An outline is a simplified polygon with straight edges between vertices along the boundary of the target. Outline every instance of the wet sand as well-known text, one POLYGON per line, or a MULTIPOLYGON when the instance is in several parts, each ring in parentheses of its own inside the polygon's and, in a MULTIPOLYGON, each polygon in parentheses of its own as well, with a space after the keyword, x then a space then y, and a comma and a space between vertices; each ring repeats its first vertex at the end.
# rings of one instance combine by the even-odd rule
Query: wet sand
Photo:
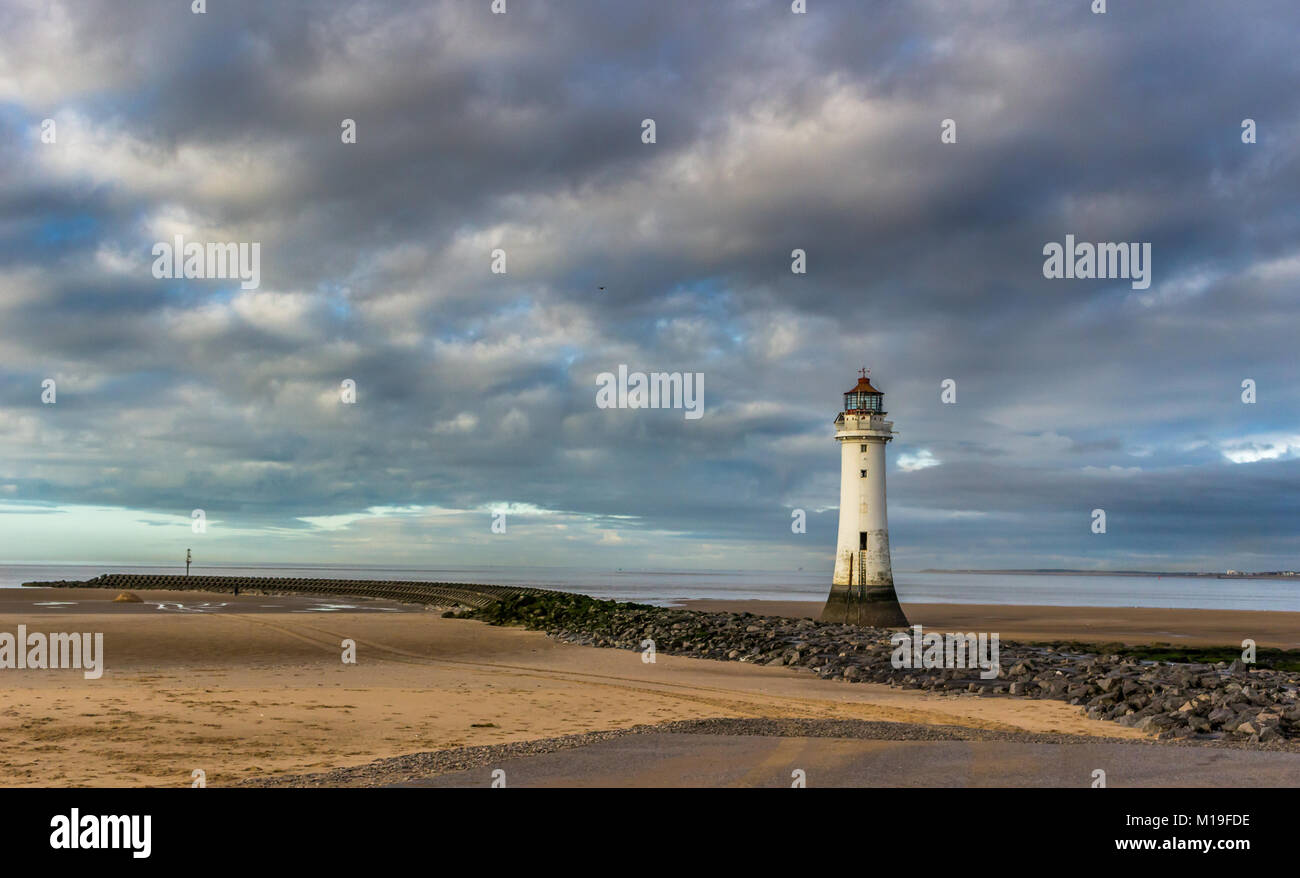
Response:
POLYGON ((450 772, 409 784, 424 787, 479 788, 490 786, 493 770, 502 772, 508 787, 791 787, 797 774, 807 787, 1091 787, 1098 767, 1105 771, 1107 787, 1300 787, 1300 758, 1297 754, 1155 746, 1104 741, 1062 744, 1029 742, 868 740, 795 736, 650 734, 593 743, 589 746, 522 758, 500 759, 482 767, 450 772))
MULTIPOLYGON (((1135 644, 1164 643, 1192 646, 1240 645, 1243 639, 1253 639, 1258 646, 1300 649, 1300 612, 1195 610, 1150 608, 1065 607, 946 604, 904 604, 904 610, 910 622, 937 630, 997 632, 1004 641, 1047 641, 1070 640, 1135 644)), ((817 618, 823 606, 821 601, 770 601, 694 600, 681 602, 684 608, 711 611, 750 612, 759 615, 817 618)))
POLYGON ((426 612, 422 606, 379 599, 331 596, 227 594, 199 591, 155 590, 130 590, 141 602, 115 602, 119 591, 98 588, 0 588, 0 614, 61 615, 110 613, 116 615, 133 614, 154 615, 161 613, 270 613, 297 612, 324 613, 348 611, 361 612, 426 612))

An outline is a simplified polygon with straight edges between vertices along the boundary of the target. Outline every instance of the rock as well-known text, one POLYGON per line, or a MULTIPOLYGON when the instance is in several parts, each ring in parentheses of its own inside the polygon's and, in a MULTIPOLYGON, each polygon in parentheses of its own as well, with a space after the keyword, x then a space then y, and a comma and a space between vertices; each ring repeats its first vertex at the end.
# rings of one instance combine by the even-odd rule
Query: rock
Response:
POLYGON ((134 603, 143 603, 142 599, 137 595, 131 592, 120 592, 113 600, 113 602, 134 603))
POLYGON ((1138 722, 1136 727, 1141 731, 1160 731, 1171 727, 1177 724, 1177 720, 1165 714, 1153 714, 1143 718, 1138 722))

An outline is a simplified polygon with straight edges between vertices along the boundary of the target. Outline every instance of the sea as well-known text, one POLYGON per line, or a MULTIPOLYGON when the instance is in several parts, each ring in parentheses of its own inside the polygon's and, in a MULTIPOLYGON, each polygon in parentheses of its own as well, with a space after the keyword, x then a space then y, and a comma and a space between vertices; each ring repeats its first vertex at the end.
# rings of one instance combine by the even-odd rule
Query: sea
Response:
MULTIPOLYGON (((366 567, 220 564, 191 567, 191 575, 223 575, 429 581, 534 586, 582 593, 595 597, 670 606, 691 599, 746 600, 824 600, 829 586, 830 570, 753 571, 646 570, 570 567, 366 567)), ((895 570, 896 589, 903 603, 931 603, 1300 611, 1300 577, 1284 579, 1223 579, 1185 576, 959 573, 895 570)), ((89 579, 102 573, 183 574, 183 565, 111 564, 30 564, 0 565, 0 587, 18 587, 25 581, 89 579)))

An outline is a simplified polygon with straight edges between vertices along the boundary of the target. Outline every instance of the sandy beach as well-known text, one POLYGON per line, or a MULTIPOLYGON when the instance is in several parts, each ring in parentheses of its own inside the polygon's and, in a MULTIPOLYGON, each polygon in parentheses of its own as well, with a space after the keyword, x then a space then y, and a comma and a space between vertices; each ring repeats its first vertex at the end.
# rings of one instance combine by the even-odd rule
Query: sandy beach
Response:
MULTIPOLYGON (((649 665, 636 652, 573 646, 534 632, 451 618, 412 605, 321 598, 140 591, 141 603, 112 603, 113 593, 94 589, 22 589, 0 593, 0 630, 103 632, 106 668, 101 679, 87 680, 79 670, 0 671, 0 785, 189 785, 197 768, 212 786, 330 770, 423 751, 502 744, 684 720, 794 718, 824 721, 874 721, 1033 735, 1068 735, 1117 741, 1149 741, 1145 732, 1083 717, 1079 709, 1059 701, 963 697, 820 679, 798 670, 661 655, 649 665), (345 638, 356 642, 357 664, 341 662, 345 638)), ((972 627, 974 616, 917 614, 925 625, 972 627)), ((1050 620, 1021 608, 997 608, 1029 630, 1050 620)), ((1130 610, 1113 613, 1107 630, 1136 632, 1130 610)), ((1152 629, 1162 635, 1192 618, 1176 614, 1152 629)), ((1205 626, 1193 635, 1217 641, 1216 629, 1205 626)), ((1076 636, 1085 628, 1052 629, 1055 636, 1076 636)), ((1281 632, 1290 619, 1280 619, 1269 630, 1281 632)), ((997 764, 1011 764, 1001 749, 997 764)), ((700 759, 719 746, 714 740, 700 759)))
MULTIPOLYGON (((1003 640, 1046 642, 1065 640, 1134 644, 1165 643, 1189 646, 1239 645, 1243 639, 1253 639, 1257 645, 1291 649, 1300 648, 1300 612, 1245 611, 1145 608, 1026 606, 916 603, 903 605, 909 621, 939 631, 996 631, 1003 640)), ((707 611, 728 611, 816 619, 823 608, 821 601, 733 601, 697 600, 681 602, 684 608, 707 611)))

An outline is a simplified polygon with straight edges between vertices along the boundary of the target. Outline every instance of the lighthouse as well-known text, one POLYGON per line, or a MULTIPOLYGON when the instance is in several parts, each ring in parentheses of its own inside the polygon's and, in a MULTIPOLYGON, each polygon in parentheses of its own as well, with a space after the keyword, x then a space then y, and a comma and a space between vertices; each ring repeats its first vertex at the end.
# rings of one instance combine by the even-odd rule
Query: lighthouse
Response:
POLYGON ((855 386, 844 394, 844 407, 835 420, 835 439, 840 444, 841 476, 838 537, 833 582, 820 620, 878 627, 904 627, 908 625, 895 593, 891 567, 886 509, 886 445, 893 437, 892 422, 886 420, 882 393, 870 382, 866 368, 855 386))

